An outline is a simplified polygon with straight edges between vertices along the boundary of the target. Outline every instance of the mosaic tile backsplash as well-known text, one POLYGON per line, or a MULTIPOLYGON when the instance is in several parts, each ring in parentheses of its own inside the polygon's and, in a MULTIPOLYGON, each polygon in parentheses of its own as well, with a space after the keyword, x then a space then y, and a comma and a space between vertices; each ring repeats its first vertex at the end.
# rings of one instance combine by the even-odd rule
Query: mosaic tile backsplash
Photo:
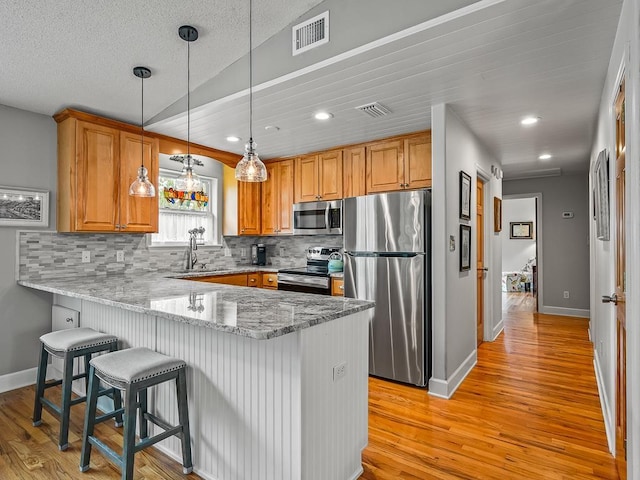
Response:
MULTIPOLYGON (((130 274, 156 272, 177 272, 183 269, 186 247, 148 247, 145 234, 75 234, 35 231, 18 231, 17 280, 35 280, 78 276, 97 276, 126 273, 130 274), (82 264, 82 251, 91 251, 91 262, 82 264), (119 250, 124 251, 125 262, 116 262, 116 254, 119 250)), ((304 266, 306 261, 305 254, 307 247, 316 245, 343 246, 343 237, 338 235, 320 236, 242 237, 224 237, 222 247, 199 247, 197 251, 198 264, 206 263, 209 268, 225 269, 250 265, 250 246, 254 243, 264 243, 267 247, 267 264, 277 268, 304 266), (225 250, 232 255, 225 257, 225 250)))

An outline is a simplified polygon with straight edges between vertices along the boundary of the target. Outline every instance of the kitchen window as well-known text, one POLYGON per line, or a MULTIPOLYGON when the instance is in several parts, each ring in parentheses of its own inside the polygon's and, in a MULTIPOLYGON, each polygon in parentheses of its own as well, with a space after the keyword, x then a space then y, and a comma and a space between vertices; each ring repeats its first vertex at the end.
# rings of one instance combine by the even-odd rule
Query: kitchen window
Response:
POLYGON ((158 232, 148 236, 149 246, 186 246, 189 240, 188 230, 199 227, 205 227, 204 239, 205 245, 220 245, 220 216, 218 210, 218 179, 199 175, 202 181, 203 191, 186 198, 182 193, 175 190, 175 181, 181 172, 161 169, 158 178, 159 213, 158 232))

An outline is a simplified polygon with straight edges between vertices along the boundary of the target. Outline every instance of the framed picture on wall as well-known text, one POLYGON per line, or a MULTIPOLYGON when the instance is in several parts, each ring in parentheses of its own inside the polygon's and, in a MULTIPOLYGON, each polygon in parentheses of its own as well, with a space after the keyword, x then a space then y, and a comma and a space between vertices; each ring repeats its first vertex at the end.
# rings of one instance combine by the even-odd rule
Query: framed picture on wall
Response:
POLYGON ((459 185, 460 193, 460 207, 459 218, 465 220, 470 220, 471 200, 471 178, 468 174, 463 171, 460 171, 460 187, 459 185))
POLYGON ((470 270, 471 266, 471 227, 467 225, 460 225, 460 264, 459 269, 461 272, 470 270))
POLYGON ((533 222, 510 222, 510 239, 533 239, 533 222))
POLYGON ((502 228, 502 202, 500 198, 494 196, 494 232, 496 233, 501 232, 502 228))
POLYGON ((47 191, 9 187, 0 187, 0 226, 39 227, 48 227, 49 192, 47 191))

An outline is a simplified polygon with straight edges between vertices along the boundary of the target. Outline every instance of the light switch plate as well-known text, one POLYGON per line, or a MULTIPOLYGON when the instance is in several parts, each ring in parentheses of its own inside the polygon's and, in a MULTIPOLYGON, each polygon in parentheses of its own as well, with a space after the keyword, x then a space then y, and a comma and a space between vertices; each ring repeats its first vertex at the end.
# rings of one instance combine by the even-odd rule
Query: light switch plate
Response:
POLYGON ((90 251, 82 251, 82 263, 90 263, 91 259, 90 251))
POLYGON ((125 260, 125 255, 123 250, 120 250, 116 251, 116 261, 120 263, 123 263, 125 260))

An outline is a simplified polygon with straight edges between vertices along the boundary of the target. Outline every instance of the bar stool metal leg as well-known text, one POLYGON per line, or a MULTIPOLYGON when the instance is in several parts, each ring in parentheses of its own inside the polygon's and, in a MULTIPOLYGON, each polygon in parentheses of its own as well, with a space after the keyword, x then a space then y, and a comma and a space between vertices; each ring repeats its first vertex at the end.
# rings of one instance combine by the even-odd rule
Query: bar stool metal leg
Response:
POLYGON ((179 422, 182 427, 182 431, 180 435, 181 441, 183 461, 183 471, 186 475, 193 471, 193 467, 191 449, 188 408, 186 378, 186 369, 182 368, 179 372, 176 382, 177 396, 178 404, 179 422))
POLYGON ((44 394, 45 388, 46 375, 48 360, 48 353, 43 345, 41 345, 40 357, 37 375, 33 419, 33 426, 39 426, 42 422, 41 418, 42 416, 42 405, 41 398, 44 394))

